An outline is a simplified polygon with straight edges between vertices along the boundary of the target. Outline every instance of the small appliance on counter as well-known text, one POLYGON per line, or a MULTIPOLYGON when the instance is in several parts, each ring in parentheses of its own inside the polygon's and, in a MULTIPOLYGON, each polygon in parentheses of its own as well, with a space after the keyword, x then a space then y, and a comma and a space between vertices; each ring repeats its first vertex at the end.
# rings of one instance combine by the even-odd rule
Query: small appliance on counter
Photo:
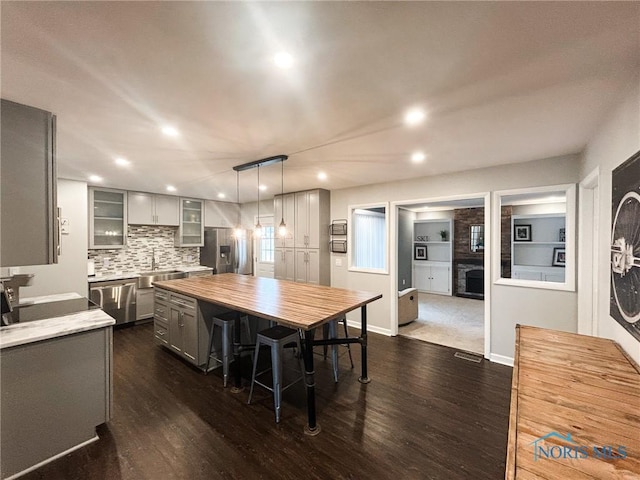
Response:
POLYGON ((19 302, 20 287, 30 286, 33 282, 34 274, 16 274, 10 277, 5 277, 0 279, 3 285, 3 291, 5 292, 9 302, 12 307, 18 306, 19 302))
POLYGON ((94 276, 95 274, 95 260, 88 260, 88 268, 87 272, 88 276, 94 276))

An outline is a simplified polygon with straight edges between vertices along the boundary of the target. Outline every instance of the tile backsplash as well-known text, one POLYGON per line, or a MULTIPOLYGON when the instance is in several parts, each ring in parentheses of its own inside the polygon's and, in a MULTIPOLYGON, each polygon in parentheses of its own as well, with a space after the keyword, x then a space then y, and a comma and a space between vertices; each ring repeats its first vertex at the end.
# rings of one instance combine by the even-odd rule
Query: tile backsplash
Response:
POLYGON ((89 249, 87 259, 95 261, 95 272, 103 274, 119 271, 132 272, 147 271, 151 270, 152 255, 154 251, 157 264, 159 271, 179 266, 200 265, 200 247, 174 247, 174 240, 177 227, 157 226, 128 225, 127 245, 120 249, 89 249))

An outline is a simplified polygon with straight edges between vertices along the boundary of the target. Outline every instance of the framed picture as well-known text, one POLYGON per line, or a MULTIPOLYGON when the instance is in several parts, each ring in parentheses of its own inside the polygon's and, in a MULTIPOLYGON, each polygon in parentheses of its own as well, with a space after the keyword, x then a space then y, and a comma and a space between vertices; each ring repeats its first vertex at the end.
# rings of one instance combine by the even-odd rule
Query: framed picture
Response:
POLYGON ((554 248, 553 255, 553 260, 552 265, 555 266, 559 266, 564 267, 566 264, 566 255, 565 248, 554 248))
POLYGON ((559 231, 559 240, 560 242, 564 242, 566 241, 566 237, 565 228, 560 228, 559 231))
POLYGON ((637 255, 640 250, 640 151, 638 151, 612 171, 612 207, 611 243, 607 248, 610 259, 610 315, 640 343, 640 298, 638 294, 640 287, 640 262, 637 255))
POLYGON ((427 260, 427 246, 425 245, 415 245, 414 248, 414 259, 417 260, 427 260))
POLYGON ((515 242, 522 242, 531 241, 531 224, 520 224, 518 225, 514 225, 514 230, 513 234, 515 242))

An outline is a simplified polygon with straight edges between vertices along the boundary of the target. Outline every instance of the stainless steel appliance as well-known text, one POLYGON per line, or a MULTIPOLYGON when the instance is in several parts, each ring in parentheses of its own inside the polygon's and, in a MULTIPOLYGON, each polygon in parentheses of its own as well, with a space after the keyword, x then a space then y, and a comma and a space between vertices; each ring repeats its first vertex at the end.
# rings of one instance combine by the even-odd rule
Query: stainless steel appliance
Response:
POLYGON ((227 228, 219 228, 217 229, 205 229, 204 240, 204 246, 200 248, 200 264, 206 266, 213 267, 213 274, 226 273, 237 273, 250 275, 253 274, 252 249, 252 239, 250 231, 243 231, 238 239, 233 233, 233 229, 227 228))
POLYGON ((95 282, 90 284, 90 299, 99 306, 104 311, 116 320, 116 324, 120 324, 128 322, 132 322, 136 320, 136 288, 138 279, 133 279, 114 281, 95 282))

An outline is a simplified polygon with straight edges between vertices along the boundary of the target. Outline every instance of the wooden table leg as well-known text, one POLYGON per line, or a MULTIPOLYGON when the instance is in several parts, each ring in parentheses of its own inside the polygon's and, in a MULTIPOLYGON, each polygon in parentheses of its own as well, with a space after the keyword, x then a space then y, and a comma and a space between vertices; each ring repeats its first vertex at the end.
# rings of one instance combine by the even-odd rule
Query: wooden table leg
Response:
POLYGON ((234 360, 233 364, 234 368, 234 386, 229 390, 233 393, 239 393, 243 391, 243 388, 241 384, 240 352, 241 342, 241 313, 237 312, 234 319, 233 338, 233 354, 234 360))
POLYGON ((308 423, 303 430, 306 435, 314 436, 320 433, 320 426, 316 421, 315 388, 315 377, 313 353, 313 346, 315 330, 313 329, 305 332, 305 344, 303 352, 305 369, 305 377, 308 414, 308 423))
POLYGON ((361 377, 357 380, 361 383, 365 384, 371 381, 368 376, 367 363, 367 314, 366 305, 361 307, 361 372, 361 377))

